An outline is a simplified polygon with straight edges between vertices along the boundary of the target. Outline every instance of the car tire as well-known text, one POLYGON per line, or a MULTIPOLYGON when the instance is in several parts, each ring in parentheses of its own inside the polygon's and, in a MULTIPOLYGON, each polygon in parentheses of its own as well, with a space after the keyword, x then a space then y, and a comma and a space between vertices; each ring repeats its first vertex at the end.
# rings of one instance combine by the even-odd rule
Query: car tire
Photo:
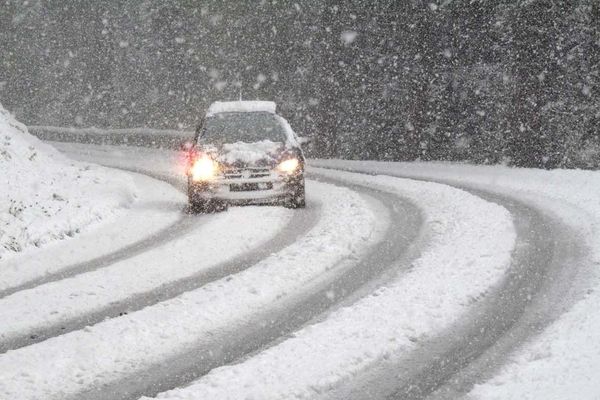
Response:
POLYGON ((292 209, 298 209, 305 208, 306 206, 305 187, 305 183, 303 178, 300 182, 295 185, 292 192, 290 196, 284 203, 284 207, 292 209))
POLYGON ((212 213, 224 211, 228 210, 228 205, 226 202, 219 200, 201 197, 195 194, 191 186, 189 184, 188 189, 188 208, 189 212, 193 214, 204 213, 212 213))
POLYGON ((204 214, 222 212, 228 210, 228 205, 225 201, 210 199, 204 199, 200 200, 196 200, 189 202, 189 209, 190 213, 195 214, 204 214))

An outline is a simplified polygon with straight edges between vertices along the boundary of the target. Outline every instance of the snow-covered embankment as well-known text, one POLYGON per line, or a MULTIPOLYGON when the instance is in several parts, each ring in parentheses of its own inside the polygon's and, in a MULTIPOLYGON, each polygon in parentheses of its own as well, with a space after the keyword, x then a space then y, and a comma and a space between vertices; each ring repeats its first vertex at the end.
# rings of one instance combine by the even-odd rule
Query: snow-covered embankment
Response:
POLYGON ((52 148, 29 134, 26 127, 17 121, 0 105, 0 259, 5 260, 18 253, 33 247, 41 247, 50 242, 75 236, 92 224, 113 218, 132 205, 136 198, 136 189, 131 179, 124 174, 108 173, 105 169, 69 160, 52 148))
POLYGON ((142 240, 166 229, 180 220, 185 196, 170 185, 141 175, 134 175, 70 159, 28 133, 27 129, 0 106, 0 295, 7 295, 15 291, 83 271, 89 266, 98 267, 105 264, 122 249, 140 244, 142 240))

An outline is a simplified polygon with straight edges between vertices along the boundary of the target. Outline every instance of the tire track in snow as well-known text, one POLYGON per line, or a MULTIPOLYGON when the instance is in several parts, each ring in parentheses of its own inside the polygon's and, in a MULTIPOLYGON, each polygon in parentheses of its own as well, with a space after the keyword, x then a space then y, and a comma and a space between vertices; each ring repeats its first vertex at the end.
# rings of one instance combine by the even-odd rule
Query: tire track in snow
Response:
POLYGON ((360 260, 346 260, 350 264, 344 273, 329 281, 313 292, 304 294, 302 301, 285 307, 279 305, 267 311, 259 321, 248 321, 244 328, 226 336, 217 337, 200 348, 182 354, 178 354, 158 365, 154 365, 136 376, 128 376, 107 386, 97 387, 92 390, 78 393, 73 399, 99 400, 133 400, 143 396, 153 396, 161 392, 188 384, 214 368, 237 361, 276 343, 303 326, 316 319, 323 317, 332 310, 370 291, 389 271, 389 267, 401 265, 408 269, 412 260, 417 257, 421 247, 425 245, 421 236, 422 220, 420 211, 416 205, 393 194, 328 178, 319 178, 320 181, 337 184, 351 189, 382 204, 389 212, 390 224, 381 241, 360 260))
MULTIPOLYGON (((88 261, 77 263, 66 267, 60 270, 26 282, 0 291, 0 299, 21 291, 29 289, 45 284, 61 280, 85 273, 97 270, 126 259, 131 258, 149 249, 166 243, 188 233, 198 222, 184 216, 182 216, 173 223, 153 234, 115 251, 92 259, 88 261)), ((0 353, 2 348, 0 344, 0 353)))
MULTIPOLYGON (((555 309, 560 309, 565 282, 569 282, 576 273, 576 268, 570 268, 585 252, 573 231, 555 218, 517 198, 450 180, 429 178, 385 170, 379 174, 445 184, 464 190, 488 201, 504 206, 513 216, 518 238, 509 272, 503 282, 486 296, 472 314, 459 321, 451 328, 432 339, 422 343, 418 349, 399 360, 388 363, 356 380, 348 387, 339 392, 347 399, 379 398, 413 400, 431 397, 435 399, 456 399, 467 393, 474 384, 491 375, 502 364, 509 353, 549 324, 556 314, 555 309)), ((332 168, 326 165, 320 167, 375 175, 378 171, 367 168, 332 168)))
MULTIPOLYGON (((293 312, 283 310, 284 314, 292 314, 281 320, 280 309, 270 319, 277 322, 264 324, 258 328, 238 333, 237 337, 220 338, 221 342, 212 353, 213 360, 207 360, 206 354, 189 353, 184 355, 179 355, 172 360, 163 364, 158 370, 150 370, 142 374, 143 379, 152 382, 150 389, 142 389, 138 377, 129 377, 110 386, 116 390, 105 387, 98 391, 90 394, 91 398, 136 398, 138 394, 150 394, 180 385, 197 377, 215 367, 239 358, 270 345, 274 341, 281 340, 288 333, 295 330, 312 319, 317 318, 343 303, 358 298, 372 289, 364 289, 365 284, 371 287, 386 274, 386 269, 399 258, 405 258, 407 267, 414 254, 407 250, 418 236, 421 224, 419 210, 413 205, 402 201, 396 196, 354 185, 342 184, 369 196, 373 196, 386 205, 395 215, 392 219, 395 223, 387 236, 387 240, 354 267, 334 282, 311 296, 293 312), (197 360, 200 355, 204 358, 198 371, 197 360), (336 293, 335 301, 331 299, 331 293, 336 293), (402 242, 406 246, 397 246, 402 242), (126 393, 126 397, 122 397, 121 393, 126 393), (189 366, 185 365, 188 358, 189 366)), ((174 178, 172 174, 146 170, 142 168, 120 166, 121 169, 142 173, 168 182, 181 189, 185 187, 185 182, 174 178)))
MULTIPOLYGON (((478 357, 481 357, 481 349, 473 351, 467 347, 462 346, 455 347, 458 353, 452 353, 448 351, 448 336, 440 337, 438 343, 428 342, 424 348, 425 353, 419 353, 427 358, 423 363, 419 364, 418 360, 412 360, 416 362, 412 365, 416 371, 411 371, 408 375, 408 379, 396 384, 396 389, 400 388, 391 398, 398 397, 413 396, 409 398, 424 398, 433 391, 448 383, 449 379, 453 377, 455 378, 466 369, 473 369, 475 365, 485 366, 488 369, 487 363, 481 363, 478 357), (461 361, 457 363, 450 363, 446 364, 443 360, 451 354, 453 358, 460 356, 461 361), (437 366, 433 363, 437 361, 437 366), (443 354, 447 355, 444 358, 443 354), (474 362, 472 360, 479 360, 474 362)), ((514 330, 523 329, 521 322, 509 322, 513 327, 507 327, 496 342, 492 342, 483 353, 486 353, 490 351, 501 342, 509 342, 504 344, 509 350, 518 343, 518 340, 509 338, 507 332, 518 337, 526 337, 531 333, 519 333, 514 330)), ((530 302, 527 296, 533 296, 531 301, 535 302, 541 296, 545 293, 545 287, 549 285, 547 281, 551 278, 538 273, 536 278, 542 278, 546 282, 540 283, 536 283, 537 288, 533 288, 533 295, 530 287, 525 286, 522 291, 517 290, 521 299, 528 303, 530 302)), ((532 225, 527 228, 525 224, 518 223, 517 226, 520 235, 534 225, 539 237, 540 232, 544 232, 544 229, 553 226, 548 232, 556 233, 556 230, 562 228, 548 224, 541 223, 540 220, 532 221, 532 225)), ((471 339, 475 341, 479 346, 485 341, 489 331, 478 332, 473 328, 471 339)), ((567 255, 572 255, 578 252, 577 245, 573 246, 572 239, 566 238, 570 244, 560 243, 558 244, 568 251, 567 255)), ((462 377, 463 381, 456 384, 455 387, 456 393, 463 392, 464 386, 470 384, 462 377)), ((540 328, 546 324, 543 319, 547 316, 543 316, 542 320, 535 321, 531 321, 529 325, 540 328)), ((500 350, 500 354, 491 358, 493 364, 497 364, 500 357, 500 359, 507 353, 500 350)), ((456 327, 454 331, 448 333, 448 335, 468 335, 468 334, 456 327)), ((457 186, 456 183, 432 179, 429 181, 445 183, 464 189, 469 189, 463 187, 457 186)), ((493 323, 495 316, 487 315, 488 323, 493 323)), ((527 243, 523 241, 524 248, 530 247, 533 242, 527 243)), ((442 395, 441 398, 456 398, 455 394, 447 396, 442 395)), ((476 372, 470 371, 473 376, 481 375, 481 371, 476 372)), ((394 379, 397 379, 398 372, 403 370, 398 368, 395 372, 394 379)), ((400 177, 411 178, 405 174, 396 174, 400 177)), ((508 281, 505 286, 518 285, 517 283, 509 284, 508 281)), ((518 274, 513 274, 512 278, 518 278, 518 274)), ((538 210, 532 210, 537 214, 541 215, 538 210)), ((551 222, 553 222, 551 218, 544 216, 551 222)), ((546 248, 547 253, 540 253, 547 255, 549 249, 546 248)), ((426 179, 417 178, 421 180, 428 180, 426 179)), ((356 171, 360 173, 366 171, 356 171)), ((559 239, 563 241, 565 237, 559 239)), ((502 206, 506 204, 501 202, 502 206)), ((418 358, 419 354, 414 356, 418 358)))
MULTIPOLYGON (((294 242, 311 228, 318 219, 320 207, 316 206, 308 212, 296 213, 278 234, 257 248, 225 262, 218 263, 191 276, 163 284, 150 291, 134 294, 123 300, 113 302, 83 315, 78 315, 59 322, 46 325, 0 341, 0 354, 12 350, 27 346, 95 324, 110 318, 114 318, 175 297, 219 279, 241 271, 255 264, 269 255, 277 252, 294 242)), ((190 251, 189 257, 197 259, 202 255, 190 251)), ((190 226, 192 226, 197 218, 191 218, 190 226)))
MULTIPOLYGON (((387 266, 386 260, 397 259, 396 255, 404 256, 418 233, 420 225, 420 215, 413 204, 406 204, 393 195, 389 197, 390 208, 400 220, 388 227, 393 234, 387 236, 389 243, 375 242, 365 257, 345 257, 337 261, 337 265, 323 276, 313 277, 318 281, 310 285, 311 290, 294 292, 291 298, 285 298, 264 309, 256 310, 260 318, 242 318, 243 327, 233 329, 226 335, 218 332, 212 333, 195 346, 203 347, 189 349, 168 359, 142 370, 138 364, 135 374, 116 381, 112 379, 104 384, 96 384, 91 391, 83 390, 86 386, 79 386, 80 392, 73 394, 72 398, 105 398, 109 399, 134 398, 141 394, 149 394, 164 390, 195 378, 201 369, 213 367, 212 362, 220 364, 231 358, 239 358, 280 338, 341 301, 353 292, 353 288, 359 287, 371 278, 377 278, 387 266), (347 276, 348 286, 342 285, 340 276, 347 276)), ((6 354, 4 362, 19 356, 22 352, 38 358, 40 349, 36 345, 6 354)), ((69 398, 65 386, 52 378, 41 385, 56 388, 54 394, 60 398, 69 398)), ((307 263, 295 249, 286 257, 298 258, 299 267, 307 263)), ((49 349, 64 341, 61 337, 40 345, 49 349)), ((34 385, 31 389, 51 399, 52 394, 34 385)), ((329 229, 330 224, 321 224, 324 231, 313 239, 312 243, 329 229)), ((26 398, 22 384, 13 388, 26 398)), ((334 206, 329 205, 329 219, 334 218, 334 206)), ((380 197, 374 191, 365 190, 367 197, 373 196, 380 197)), ((90 333, 77 333, 77 338, 89 337, 90 333)), ((40 368, 31 363, 25 370, 40 368)), ((119 321, 113 320, 106 322, 112 326, 119 321)), ((278 257, 274 256, 270 262, 277 262, 278 257)), ((278 267, 282 274, 282 280, 286 272, 278 267)), ((350 206, 348 213, 356 214, 350 206)), ((139 313, 149 314, 147 308, 139 313)), ((66 355, 57 349, 62 358, 66 355)), ((88 332, 96 332, 95 326, 88 332)), ((236 278, 232 284, 239 285, 236 278)), ((92 359, 89 366, 96 365, 92 359)), ((325 267, 319 267, 311 270, 320 270, 325 267)), ((94 373, 92 368, 86 375, 94 373)), ((302 272, 297 268, 296 274, 302 272)))
MULTIPOLYGON (((332 309, 353 301, 372 291, 377 286, 386 280, 387 269, 393 264, 397 265, 398 259, 403 259, 402 264, 408 267, 412 259, 416 258, 419 248, 423 245, 420 241, 422 222, 419 209, 413 204, 388 193, 321 177, 319 180, 344 186, 364 194, 373 196, 390 210, 392 223, 385 240, 363 260, 339 279, 309 298, 303 306, 298 308, 285 319, 280 314, 273 317, 273 322, 265 326, 242 333, 221 342, 212 353, 211 359, 207 359, 207 354, 202 352, 179 355, 158 368, 154 368, 143 374, 143 379, 148 380, 148 376, 152 376, 152 384, 146 387, 133 376, 111 386, 121 388, 107 396, 106 387, 93 393, 90 398, 136 398, 141 394, 149 395, 181 385, 196 379, 213 368, 246 356, 279 340, 311 320, 321 317, 332 309), (338 297, 332 302, 330 293, 337 293, 338 297), (203 360, 202 365, 196 365, 199 357, 203 360), (117 396, 118 393, 128 393, 125 397, 117 396)), ((155 178, 166 181, 184 191, 186 182, 177 178, 171 173, 134 166, 113 163, 109 161, 106 165, 134 172, 143 173, 155 178)))
POLYGON ((585 252, 571 228, 540 210, 516 199, 466 187, 464 189, 490 201, 502 204, 513 214, 520 242, 515 251, 511 268, 503 284, 495 290, 469 318, 460 322, 451 330, 423 345, 424 351, 412 355, 405 361, 413 367, 411 372, 397 382, 403 382, 389 399, 400 399, 413 400, 433 397, 437 399, 456 399, 466 394, 474 384, 491 375, 504 363, 509 353, 548 326, 556 315, 556 310, 563 309, 562 298, 566 282, 571 282, 577 271, 574 267, 585 252))
MULTIPOLYGON (((100 308, 94 312, 74 317, 56 324, 52 324, 0 341, 0 353, 30 345, 92 325, 107 319, 117 317, 169 299, 250 267, 271 254, 278 252, 293 243, 311 229, 319 219, 321 209, 318 204, 305 210, 298 210, 279 233, 257 248, 225 262, 220 263, 189 277, 164 284, 151 291, 136 294, 108 306, 100 308)), ((180 223, 170 229, 165 229, 155 242, 143 242, 141 248, 133 248, 131 254, 116 252, 117 256, 112 261, 110 256, 98 263, 93 260, 91 265, 83 265, 73 272, 72 276, 106 267, 116 262, 129 259, 152 248, 174 240, 192 231, 200 221, 205 221, 214 215, 203 215, 197 216, 189 215, 181 218, 180 223)), ((117 168, 123 170, 143 174, 166 182, 182 189, 182 180, 169 174, 141 169, 117 168)), ((190 252, 190 257, 196 258, 200 255, 190 252)), ((48 283, 61 279, 56 277, 48 283)))
MULTIPOLYGON (((422 398, 445 381, 454 373, 457 366, 452 367, 451 364, 459 364, 463 366, 467 361, 463 356, 460 362, 456 363, 445 363, 446 357, 440 357, 440 346, 444 348, 448 347, 447 340, 445 336, 441 343, 437 344, 438 351, 430 350, 436 348, 436 344, 432 342, 426 348, 432 352, 426 362, 418 359, 419 355, 412 365, 418 371, 417 364, 421 365, 421 374, 412 374, 412 378, 399 390, 391 397, 412 398, 422 398), (437 365, 434 362, 437 358, 437 365)), ((489 327, 482 333, 475 330, 467 333, 461 332, 461 334, 480 344, 489 336, 489 332, 493 331, 493 327, 489 327)), ((534 225, 534 231, 541 232, 542 226, 538 223, 541 221, 535 219, 529 222, 531 225, 521 223, 517 225, 520 235, 530 233, 526 231, 534 225)), ((531 287, 524 287, 513 281, 511 284, 507 283, 508 287, 512 285, 514 290, 527 297, 531 295, 530 291, 531 287)), ((529 244, 518 250, 525 253, 527 249, 531 250, 529 244)), ((507 205, 505 201, 500 201, 496 198, 491 200, 495 202, 507 205)), ((511 312, 503 313, 502 318, 511 317, 511 312)), ((460 352, 466 350, 458 345, 456 352, 460 352)), ((469 354, 467 358, 471 361, 474 355, 469 354)), ((544 252, 539 253, 549 255, 548 251, 544 252)), ((523 221, 527 219, 519 217, 518 219, 523 221)), ((457 353, 452 353, 453 357, 457 357, 457 353)), ((446 351, 447 356, 452 354, 446 351)), ((166 176, 160 176, 163 180, 166 176)), ((485 198, 485 194, 479 197, 485 198)), ((452 334, 457 335, 456 330, 452 334)), ((550 250, 541 246, 546 250, 550 250)), ((533 238, 534 243, 536 238, 533 238)), ((157 177, 155 173, 153 176, 157 177)))
MULTIPOLYGON (((298 331, 289 339, 241 363, 220 368, 186 388, 163 394, 164 398, 195 398, 234 399, 246 397, 252 398, 319 398, 372 369, 385 360, 408 353, 417 343, 451 325, 458 319, 454 315, 467 315, 469 305, 501 280, 508 268, 516 236, 509 212, 502 207, 448 186, 386 177, 372 177, 362 174, 347 174, 320 170, 319 174, 387 191, 397 196, 409 198, 421 208, 425 216, 427 244, 408 271, 387 281, 383 288, 371 292, 343 309, 330 314, 325 320, 298 331), (463 287, 464 282, 471 283, 463 287)), ((343 395, 330 398, 347 398, 343 395)))

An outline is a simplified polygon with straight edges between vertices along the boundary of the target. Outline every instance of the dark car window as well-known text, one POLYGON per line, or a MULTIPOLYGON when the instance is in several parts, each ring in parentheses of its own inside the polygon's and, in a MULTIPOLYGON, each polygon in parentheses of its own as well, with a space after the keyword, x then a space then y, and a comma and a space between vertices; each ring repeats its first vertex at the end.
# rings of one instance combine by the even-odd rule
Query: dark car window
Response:
POLYGON ((267 140, 275 142, 286 142, 286 137, 285 130, 275 115, 270 113, 252 112, 232 112, 230 113, 220 113, 207 118, 199 138, 200 142, 207 143, 230 143, 241 142, 252 143, 267 140))

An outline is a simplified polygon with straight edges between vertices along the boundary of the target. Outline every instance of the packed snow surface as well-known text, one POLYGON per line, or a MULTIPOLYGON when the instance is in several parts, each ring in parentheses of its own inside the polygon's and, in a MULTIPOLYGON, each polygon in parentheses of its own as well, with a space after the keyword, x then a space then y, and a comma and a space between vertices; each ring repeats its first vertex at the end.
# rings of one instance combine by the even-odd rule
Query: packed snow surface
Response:
POLYGON ((473 399, 503 399, 588 400, 600 398, 600 343, 597 336, 600 331, 600 197, 600 173, 596 171, 566 170, 541 170, 495 166, 478 166, 444 163, 400 163, 360 161, 319 160, 313 161, 313 165, 325 167, 342 168, 366 173, 395 174, 426 179, 442 179, 456 184, 476 186, 485 190, 507 194, 533 204, 558 218, 575 231, 589 253, 577 264, 565 266, 577 270, 576 280, 566 283, 572 287, 562 298, 562 303, 568 307, 567 311, 556 316, 553 323, 514 352, 504 367, 490 381, 475 386, 469 396, 473 399))
POLYGON ((261 112, 276 113, 276 103, 269 101, 243 101, 221 102, 218 101, 211 104, 207 113, 207 116, 212 116, 219 113, 236 112, 261 112))
MULTIPOLYGON (((165 398, 317 398, 333 394, 345 382, 357 380, 366 369, 398 358, 466 313, 505 272, 515 235, 505 209, 446 185, 409 181, 388 176, 370 176, 320 169, 321 174, 398 194, 418 204, 425 214, 428 245, 410 267, 375 292, 236 365, 218 368, 189 386, 161 394, 165 398)), ((314 183, 307 190, 323 202, 323 216, 317 226, 295 244, 245 271, 133 313, 0 355, 0 398, 62 398, 135 375, 200 343, 215 344, 214 339, 238 331, 276 305, 283 308, 324 279, 336 279, 341 261, 360 258, 377 238, 382 226, 362 198, 350 190, 314 183)), ((476 386, 468 396, 474 399, 599 399, 600 344, 596 338, 600 328, 600 175, 591 171, 548 171, 438 163, 409 163, 321 160, 312 165, 367 173, 441 180, 519 198, 561 219, 580 234, 582 244, 590 251, 584 265, 571 265, 579 274, 565 300, 568 310, 514 353, 493 379, 476 386)), ((18 259, 6 243, 19 244, 21 252, 66 236, 66 226, 76 232, 100 220, 110 221, 134 203, 135 180, 129 176, 69 160, 27 134, 27 130, 0 107, 0 258, 1 266, 18 259), (10 208, 13 198, 29 207, 10 208), (5 241, 11 235, 20 240, 5 241), (34 232, 42 239, 34 242, 34 232)), ((174 258, 157 251, 101 273, 83 276, 85 293, 58 283, 19 293, 20 299, 34 305, 44 302, 50 288, 56 296, 31 315, 33 323, 54 323, 85 312, 110 299, 111 287, 104 284, 101 301, 94 300, 93 284, 120 275, 115 291, 123 300, 140 288, 147 290, 164 278, 159 266, 169 264, 174 258), (154 271, 147 281, 133 282, 146 264, 154 271), (52 306, 61 308, 55 322, 43 320, 53 315, 52 306), (67 301, 72 294, 74 307, 67 301)), ((161 159, 158 151, 140 150, 144 156, 124 161, 121 167, 148 169, 177 177, 177 153, 161 159)), ((245 237, 232 238, 224 223, 198 229, 208 229, 227 244, 243 250, 245 237)), ((92 151, 109 159, 120 149, 107 147, 92 151)), ((12 296, 5 298, 6 307, 17 311, 22 303, 12 296)), ((183 276, 195 266, 188 264, 179 269, 183 276)), ((213 262, 225 251, 215 249, 213 262)), ((27 316, 15 316, 28 325, 27 316)))
MULTIPOLYGON (((313 182, 308 184, 310 203, 321 202, 321 218, 308 233, 280 252, 271 255, 248 269, 179 296, 118 318, 113 318, 90 327, 9 352, 0 355, 0 398, 21 399, 60 399, 72 397, 99 385, 103 386, 127 377, 140 374, 150 367, 162 364, 173 357, 193 351, 211 353, 219 344, 214 340, 239 332, 261 320, 268 324, 268 310, 273 307, 288 307, 295 302, 300 302, 306 294, 335 279, 352 260, 360 259, 370 247, 379 240, 387 225, 385 221, 379 221, 369 201, 348 189, 313 182)), ((220 229, 215 228, 211 234, 233 240, 230 227, 224 226, 220 229)), ((167 268, 173 260, 171 253, 164 253, 164 264, 167 268)))
POLYGON ((114 218, 126 209, 130 208, 136 199, 136 189, 132 180, 128 175, 69 160, 51 147, 29 134, 27 128, 16 120, 0 104, 0 261, 4 261, 18 253, 32 248, 41 247, 50 242, 75 236, 91 225, 114 218))
POLYGON ((282 143, 274 142, 267 140, 252 143, 239 142, 223 144, 220 154, 217 157, 217 161, 228 164, 232 164, 239 162, 252 165, 260 161, 264 161, 268 163, 274 162, 279 151, 283 145, 282 143))
MULTIPOLYGON (((422 255, 412 263, 410 271, 403 273, 367 297, 330 315, 326 320, 295 333, 293 337, 239 364, 218 368, 186 388, 173 390, 158 396, 163 399, 312 399, 326 396, 340 384, 354 379, 370 367, 397 357, 413 349, 422 341, 447 327, 461 315, 465 314, 487 290, 501 279, 508 268, 516 236, 510 215, 503 207, 485 201, 466 192, 444 185, 380 176, 373 177, 360 174, 321 170, 319 174, 393 193, 411 200, 424 210, 428 246, 422 255)), ((345 398, 334 394, 332 398, 345 398)))
POLYGON ((108 308, 114 304, 127 301, 130 297, 159 290, 166 285, 223 267, 221 263, 230 262, 251 249, 262 245, 277 234, 293 216, 293 211, 280 207, 249 207, 244 209, 232 208, 229 212, 201 218, 187 217, 195 221, 195 227, 184 235, 133 257, 100 269, 22 291, 0 299, 0 314, 12 323, 0 326, 0 343, 41 330, 48 326, 68 325, 68 322, 108 308), (197 253, 191 249, 201 249, 201 258, 197 253))

